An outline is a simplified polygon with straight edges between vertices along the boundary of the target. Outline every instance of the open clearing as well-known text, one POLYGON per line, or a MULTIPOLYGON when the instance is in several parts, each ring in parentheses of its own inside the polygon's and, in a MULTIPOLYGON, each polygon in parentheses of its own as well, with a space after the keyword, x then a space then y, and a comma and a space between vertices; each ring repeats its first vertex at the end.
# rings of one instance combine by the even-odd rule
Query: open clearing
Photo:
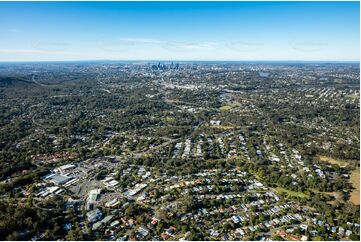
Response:
POLYGON ((285 193, 290 196, 304 198, 308 199, 309 197, 310 196, 302 192, 298 192, 289 190, 281 187, 277 187, 277 188, 274 189, 279 193, 285 193))
POLYGON ((332 164, 335 164, 339 166, 346 166, 351 164, 346 160, 336 159, 326 156, 321 155, 317 157, 320 159, 318 160, 332 164))
POLYGON ((207 126, 210 128, 217 129, 228 130, 236 128, 234 127, 236 126, 228 125, 211 125, 207 126))
POLYGON ((232 107, 228 105, 227 105, 220 107, 221 112, 222 111, 226 111, 232 109, 232 107))
POLYGON ((342 202, 342 197, 343 197, 341 192, 319 192, 321 193, 329 195, 334 197, 335 200, 326 202, 329 204, 335 204, 336 202, 337 201, 342 202))
POLYGON ((354 99, 358 99, 359 97, 359 95, 355 94, 351 94, 346 96, 349 98, 354 99))
POLYGON ((354 204, 356 205, 360 205, 360 170, 358 169, 356 170, 355 170, 351 173, 351 177, 350 177, 352 185, 355 188, 351 193, 350 201, 354 204))
POLYGON ((228 103, 228 104, 221 107, 220 108, 221 111, 227 111, 233 108, 237 107, 241 105, 239 102, 235 101, 232 101, 234 102, 228 103))
MULTIPOLYGON (((350 196, 350 200, 353 204, 358 205, 360 205, 360 172, 359 168, 351 172, 350 180, 354 189, 351 193, 350 196)), ((319 160, 322 161, 332 164, 335 164, 339 166, 348 166, 353 164, 353 161, 349 160, 350 161, 346 160, 336 159, 326 156, 323 156, 322 155, 318 156, 319 160)))

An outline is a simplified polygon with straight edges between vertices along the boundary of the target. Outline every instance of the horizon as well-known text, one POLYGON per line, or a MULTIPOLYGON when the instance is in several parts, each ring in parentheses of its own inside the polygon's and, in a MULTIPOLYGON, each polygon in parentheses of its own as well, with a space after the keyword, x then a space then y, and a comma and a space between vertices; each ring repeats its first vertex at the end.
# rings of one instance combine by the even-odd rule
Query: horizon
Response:
POLYGON ((358 64, 361 62, 358 60, 156 60, 158 59, 150 60, 152 59, 146 60, 123 60, 119 59, 119 60, 113 59, 115 60, 109 59, 91 59, 87 60, 86 59, 82 60, 59 60, 29 61, 0 61, 0 64, 15 63, 13 64, 20 63, 65 63, 72 62, 70 63, 89 62, 93 63, 104 62, 115 62, 132 63, 136 62, 153 63, 158 62, 162 63, 169 62, 174 62, 201 63, 208 62, 215 63, 243 63, 247 64, 258 63, 322 63, 326 64, 328 63, 332 64, 333 63, 341 63, 358 64))
POLYGON ((0 41, 0 62, 95 61, 156 61, 274 61, 359 62, 359 47, 360 23, 359 2, 0 2, 0 27, 4 36, 0 41))

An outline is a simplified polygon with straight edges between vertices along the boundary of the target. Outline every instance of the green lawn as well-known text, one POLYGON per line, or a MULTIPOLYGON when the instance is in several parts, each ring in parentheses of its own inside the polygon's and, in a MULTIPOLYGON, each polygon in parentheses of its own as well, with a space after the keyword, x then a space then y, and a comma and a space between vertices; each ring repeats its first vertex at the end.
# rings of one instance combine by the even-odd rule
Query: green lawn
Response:
POLYGON ((229 105, 225 105, 221 107, 220 108, 221 111, 227 111, 233 108, 241 106, 241 103, 240 103, 236 101, 232 101, 234 102, 227 104, 229 105))
POLYGON ((222 111, 226 111, 232 109, 232 106, 228 105, 227 105, 220 107, 221 112, 222 111))
POLYGON ((225 125, 210 125, 207 127, 218 129, 222 129, 227 130, 235 128, 237 126, 225 125))
POLYGON ((286 193, 287 195, 295 197, 299 197, 309 199, 309 195, 306 194, 302 192, 297 192, 286 189, 281 187, 278 187, 274 189, 279 193, 286 193))

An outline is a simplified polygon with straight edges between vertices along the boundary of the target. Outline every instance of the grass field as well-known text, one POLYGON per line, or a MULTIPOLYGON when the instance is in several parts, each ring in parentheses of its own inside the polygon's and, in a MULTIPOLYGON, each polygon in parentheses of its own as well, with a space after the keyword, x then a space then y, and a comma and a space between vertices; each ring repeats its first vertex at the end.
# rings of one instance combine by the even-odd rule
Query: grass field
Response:
POLYGON ((317 157, 320 159, 318 160, 332 164, 337 164, 335 165, 342 166, 349 165, 350 163, 348 161, 339 159, 336 159, 326 156, 321 155, 317 157))
POLYGON ((355 94, 349 94, 351 95, 347 95, 346 97, 354 99, 358 99, 359 97, 359 95, 355 94))
POLYGON ((208 127, 212 128, 219 129, 227 130, 235 128, 235 126, 225 125, 209 125, 208 127))
POLYGON ((171 117, 166 117, 165 120, 166 122, 173 123, 176 121, 175 118, 171 117))
POLYGON ((231 103, 230 103, 227 105, 225 105, 221 107, 220 108, 221 111, 227 111, 231 109, 241 105, 239 102, 235 101, 231 103))
POLYGON ((226 105, 221 107, 220 108, 221 111, 226 111, 232 109, 232 106, 226 105))
POLYGON ((295 197, 297 197, 309 199, 309 195, 306 194, 302 192, 297 192, 286 189, 281 187, 278 187, 274 189, 279 193, 285 193, 290 196, 295 197))
POLYGON ((352 171, 350 179, 353 186, 355 188, 351 193, 350 201, 356 205, 360 205, 360 171, 359 169, 352 171))

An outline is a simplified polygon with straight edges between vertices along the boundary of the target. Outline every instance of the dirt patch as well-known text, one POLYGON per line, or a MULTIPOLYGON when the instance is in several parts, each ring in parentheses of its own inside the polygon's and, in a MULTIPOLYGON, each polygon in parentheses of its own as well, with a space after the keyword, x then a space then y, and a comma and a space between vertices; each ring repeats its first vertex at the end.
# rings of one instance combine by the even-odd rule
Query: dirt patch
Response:
POLYGON ((360 205, 360 169, 359 169, 352 171, 350 178, 352 185, 354 188, 354 189, 351 193, 350 200, 353 204, 358 205, 360 205))

